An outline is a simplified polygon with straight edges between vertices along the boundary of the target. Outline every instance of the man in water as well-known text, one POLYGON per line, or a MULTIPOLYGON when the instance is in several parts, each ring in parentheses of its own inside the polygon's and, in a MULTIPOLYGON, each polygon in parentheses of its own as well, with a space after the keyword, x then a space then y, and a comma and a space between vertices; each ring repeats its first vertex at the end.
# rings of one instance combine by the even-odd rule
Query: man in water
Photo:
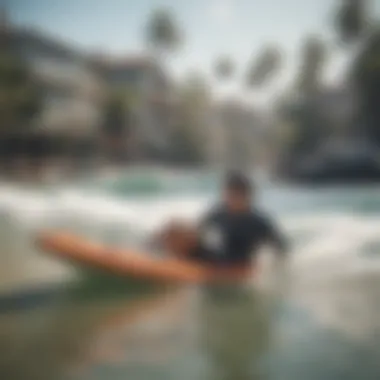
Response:
POLYGON ((273 247, 280 258, 285 258, 286 244, 282 235, 269 219, 263 216, 252 204, 254 200, 254 189, 249 179, 241 173, 234 172, 227 175, 225 182, 222 200, 218 206, 209 212, 196 230, 175 222, 167 228, 162 235, 162 242, 166 249, 174 254, 219 267, 230 268, 246 268, 250 266, 252 258, 257 254, 260 247, 264 244, 269 244, 273 247))

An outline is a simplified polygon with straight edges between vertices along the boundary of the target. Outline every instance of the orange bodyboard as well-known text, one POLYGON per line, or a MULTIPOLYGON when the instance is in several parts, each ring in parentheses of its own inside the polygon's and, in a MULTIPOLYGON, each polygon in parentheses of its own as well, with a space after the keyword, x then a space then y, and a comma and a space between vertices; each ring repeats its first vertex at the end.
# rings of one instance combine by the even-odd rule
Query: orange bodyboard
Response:
POLYGON ((104 245, 92 242, 72 234, 59 232, 43 232, 37 238, 37 244, 39 248, 48 253, 62 259, 67 260, 75 264, 95 269, 102 270, 115 275, 141 279, 149 281, 164 282, 210 283, 211 282, 240 281, 249 276, 252 272, 250 268, 244 267, 224 269, 216 269, 215 267, 193 262, 189 260, 179 259, 170 256, 164 257, 154 257, 145 253, 130 249, 121 249, 108 247, 104 245))

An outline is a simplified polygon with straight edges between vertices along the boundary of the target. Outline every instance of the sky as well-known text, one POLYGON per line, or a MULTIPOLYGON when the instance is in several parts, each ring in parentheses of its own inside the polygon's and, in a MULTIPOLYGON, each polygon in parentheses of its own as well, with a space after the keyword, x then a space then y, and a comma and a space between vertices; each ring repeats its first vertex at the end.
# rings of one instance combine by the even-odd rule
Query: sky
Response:
MULTIPOLYGON (((34 26, 82 47, 91 50, 121 55, 144 51, 144 27, 150 14, 155 8, 163 6, 171 9, 184 34, 184 45, 171 59, 170 63, 175 75, 180 77, 192 70, 197 70, 211 78, 213 65, 218 56, 226 54, 231 56, 237 67, 237 75, 234 81, 218 87, 221 93, 241 93, 242 77, 249 60, 265 43, 275 43, 280 45, 285 53, 285 64, 278 83, 271 86, 261 95, 265 98, 272 95, 278 88, 291 80, 293 73, 296 69, 297 55, 302 38, 309 34, 322 34, 330 45, 335 44, 332 25, 333 12, 337 5, 338 0, 64 0, 5 0, 11 20, 20 25, 34 26)), ((331 55, 326 75, 334 81, 341 73, 346 60, 343 55, 336 53, 331 55)), ((253 94, 257 99, 261 94, 253 94)))

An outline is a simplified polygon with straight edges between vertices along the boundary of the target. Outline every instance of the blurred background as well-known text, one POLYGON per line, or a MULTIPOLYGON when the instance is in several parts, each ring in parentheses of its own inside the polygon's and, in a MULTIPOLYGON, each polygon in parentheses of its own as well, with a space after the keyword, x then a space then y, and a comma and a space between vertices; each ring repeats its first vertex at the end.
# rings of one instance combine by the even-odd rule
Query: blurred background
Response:
POLYGON ((380 0, 107 0, 2 0, 0 10, 0 379, 223 379, 376 379, 380 378, 380 46, 380 0), (265 291, 209 299, 193 289, 170 292, 139 292, 127 286, 103 295, 97 286, 76 286, 81 276, 71 268, 43 255, 34 245, 34 237, 40 229, 56 227, 117 247, 138 246, 153 231, 175 215, 195 220, 217 199, 220 174, 233 167, 247 171, 257 182, 259 205, 275 217, 292 243, 290 286, 279 299, 265 291))

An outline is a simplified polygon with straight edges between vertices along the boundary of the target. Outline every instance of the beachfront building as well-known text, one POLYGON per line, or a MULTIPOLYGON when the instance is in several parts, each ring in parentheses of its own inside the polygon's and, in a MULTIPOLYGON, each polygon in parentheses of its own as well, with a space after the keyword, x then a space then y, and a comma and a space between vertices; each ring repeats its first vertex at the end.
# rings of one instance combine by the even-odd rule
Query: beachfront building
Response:
POLYGON ((156 61, 146 56, 126 56, 122 58, 115 58, 108 55, 96 58, 58 38, 53 37, 34 28, 19 27, 10 23, 4 11, 1 18, 1 26, 13 52, 28 64, 43 94, 43 108, 34 128, 55 135, 63 135, 81 139, 89 135, 95 144, 99 143, 99 132, 103 123, 107 97, 113 89, 123 91, 129 99, 129 105, 133 105, 130 131, 134 134, 126 136, 128 141, 118 144, 121 149, 130 152, 135 159, 158 159, 164 157, 171 148, 170 127, 173 123, 173 100, 172 87, 168 75, 156 61))
POLYGON ((102 79, 93 68, 85 53, 56 37, 47 34, 35 28, 20 26, 10 22, 5 11, 1 11, 1 39, 5 62, 9 59, 24 64, 32 79, 37 91, 31 96, 36 96, 39 110, 38 115, 24 120, 17 130, 3 125, 0 143, 1 161, 4 165, 3 169, 11 172, 34 172, 40 169, 61 168, 70 170, 81 167, 81 163, 91 163, 96 149, 96 132, 102 112, 102 100, 103 86, 102 79), (16 170, 12 169, 16 165, 16 170))
MULTIPOLYGON (((32 28, 22 28, 8 23, 6 25, 6 36, 10 47, 15 54, 25 61, 35 76, 37 82, 42 90, 43 98, 43 109, 35 128, 53 132, 62 132, 76 134, 88 134, 93 133, 99 120, 101 93, 102 84, 97 74, 91 67, 85 54, 62 41, 32 28)), ((3 15, 3 29, 5 23, 3 15)))

